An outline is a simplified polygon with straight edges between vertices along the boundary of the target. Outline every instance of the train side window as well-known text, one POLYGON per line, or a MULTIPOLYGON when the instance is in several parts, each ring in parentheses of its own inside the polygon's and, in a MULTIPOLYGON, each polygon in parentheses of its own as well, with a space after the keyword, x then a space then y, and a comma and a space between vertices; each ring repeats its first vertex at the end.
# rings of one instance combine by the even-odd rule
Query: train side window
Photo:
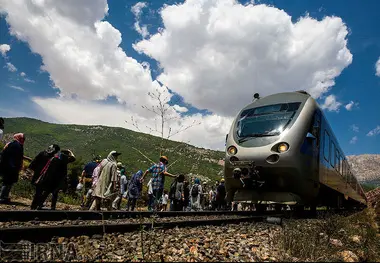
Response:
POLYGON ((335 147, 336 149, 334 142, 331 143, 330 158, 330 162, 333 167, 335 167, 335 147))
POLYGON ((338 150, 336 150, 335 159, 335 167, 338 172, 340 172, 340 155, 338 150))
POLYGON ((327 131, 325 129, 324 136, 324 157, 326 161, 329 161, 330 157, 330 137, 327 131))

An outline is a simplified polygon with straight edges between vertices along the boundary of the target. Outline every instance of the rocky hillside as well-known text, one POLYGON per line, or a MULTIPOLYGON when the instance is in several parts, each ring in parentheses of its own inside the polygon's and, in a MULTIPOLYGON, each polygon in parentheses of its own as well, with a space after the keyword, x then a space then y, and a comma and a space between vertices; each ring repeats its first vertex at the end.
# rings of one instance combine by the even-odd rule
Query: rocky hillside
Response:
POLYGON ((352 155, 347 157, 358 180, 363 183, 367 183, 376 184, 380 185, 380 154, 364 154, 362 155, 352 155))

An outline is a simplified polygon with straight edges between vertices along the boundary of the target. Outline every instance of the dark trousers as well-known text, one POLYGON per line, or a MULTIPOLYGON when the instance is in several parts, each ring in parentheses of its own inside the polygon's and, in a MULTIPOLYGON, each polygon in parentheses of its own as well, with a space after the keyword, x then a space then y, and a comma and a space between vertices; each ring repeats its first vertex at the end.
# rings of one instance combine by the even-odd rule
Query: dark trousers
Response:
POLYGON ((59 190, 51 190, 39 189, 38 192, 38 196, 37 193, 37 188, 36 190, 36 194, 33 200, 34 206, 35 207, 37 207, 33 209, 42 209, 44 203, 49 195, 50 194, 52 194, 51 206, 51 210, 55 210, 58 197, 59 190))
POLYGON ((9 196, 11 189, 13 185, 14 184, 6 184, 4 182, 1 188, 0 199, 2 201, 8 201, 10 200, 9 196))
POLYGON ((134 211, 137 199, 138 198, 128 198, 127 206, 126 210, 129 211, 134 211))
POLYGON ((149 194, 148 197, 148 209, 149 211, 152 210, 154 203, 154 198, 153 194, 149 194))
POLYGON ((173 200, 173 211, 183 211, 183 204, 182 200, 175 200, 177 199, 173 200))
POLYGON ((38 206, 41 199, 41 198, 43 191, 40 187, 36 186, 35 192, 31 206, 32 211, 33 210, 37 209, 38 206))

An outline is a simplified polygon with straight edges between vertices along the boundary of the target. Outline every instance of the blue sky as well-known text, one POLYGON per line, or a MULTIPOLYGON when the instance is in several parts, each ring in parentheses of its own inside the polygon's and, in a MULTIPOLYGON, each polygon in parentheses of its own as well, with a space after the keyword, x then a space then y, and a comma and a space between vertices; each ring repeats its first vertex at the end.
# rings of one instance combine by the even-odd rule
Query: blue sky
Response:
MULTIPOLYGON (((324 111, 346 155, 372 153, 380 153, 380 131, 372 136, 368 136, 369 132, 380 125, 380 104, 378 103, 380 95, 380 77, 376 76, 375 65, 380 56, 380 32, 378 28, 380 21, 377 10, 380 10, 380 2, 375 0, 363 2, 338 0, 334 1, 283 1, 259 1, 259 4, 265 4, 272 7, 284 10, 291 18, 292 23, 296 23, 299 19, 307 14, 312 18, 321 21, 327 16, 333 16, 340 17, 349 29, 347 48, 352 55, 352 63, 345 64, 339 76, 333 78, 335 84, 330 89, 319 96, 318 102, 324 105, 327 96, 334 95, 335 101, 341 103, 338 111, 327 108, 324 111), (351 110, 346 110, 344 106, 352 101, 355 103, 351 110), (352 130, 354 124, 357 128, 352 130)), ((80 122, 76 119, 58 118, 50 113, 44 105, 51 102, 53 98, 58 98, 58 94, 63 93, 64 88, 57 84, 57 77, 52 75, 50 70, 42 70, 40 65, 46 64, 50 67, 64 67, 68 64, 57 65, 57 62, 49 62, 48 54, 41 54, 33 48, 33 39, 21 30, 23 25, 12 19, 6 20, 7 15, 11 18, 12 12, 17 9, 10 3, 3 11, 0 21, 0 44, 6 44, 10 46, 10 50, 0 57, 0 115, 5 117, 22 116, 28 116, 54 122, 80 122), (12 28, 20 32, 22 36, 9 33, 12 28), (40 98, 40 105, 32 99, 36 97, 40 98), (12 70, 7 62, 18 68, 12 70)), ((154 53, 154 49, 149 49, 143 46, 139 49, 132 46, 143 40, 147 40, 161 28, 165 31, 165 24, 159 10, 164 7, 182 3, 182 1, 156 1, 148 2, 142 11, 139 23, 147 28, 150 35, 145 38, 135 30, 136 17, 130 10, 138 1, 108 1, 108 14, 101 20, 106 21, 121 33, 122 40, 120 46, 127 56, 134 59, 140 64, 147 61, 150 66, 150 72, 152 80, 161 79, 162 73, 167 73, 168 83, 175 83, 170 81, 170 72, 173 72, 173 57, 168 56, 164 57, 154 53)), ((220 105, 203 107, 206 102, 176 85, 167 85, 176 95, 171 99, 179 105, 187 108, 185 115, 190 116, 199 113, 204 116, 215 114, 228 118, 220 123, 228 127, 228 120, 236 114, 236 109, 231 110, 231 115, 227 117, 229 109, 222 109, 220 105)), ((116 93, 100 100, 99 105, 119 107, 116 93)), ((191 27, 184 27, 179 34, 192 34, 191 27)), ((95 101, 84 93, 78 95, 82 100, 95 101)), ((223 131, 214 136, 224 144, 222 135, 228 131, 223 131)), ((134 102, 133 95, 124 100, 127 105, 134 102)), ((192 136, 200 137, 189 133, 185 139, 192 141, 192 136)), ((209 136, 213 136, 212 129, 206 128, 209 136)), ((115 121, 109 125, 123 126, 115 121)), ((86 120, 83 124, 91 124, 91 120, 86 120)), ((325 52, 324 47, 320 46, 321 53, 325 52)), ((230 97, 234 96, 233 92, 225 96, 230 97)), ((195 140, 195 145, 203 142, 195 140)), ((67 75, 59 80, 73 76, 67 75)), ((181 61, 186 63, 186 56, 181 61)), ((293 90, 301 89, 295 86, 293 90)), ((247 5, 247 2, 239 2, 247 5)), ((191 67, 186 65, 184 69, 191 67)), ((202 133, 202 129, 196 132, 202 133)), ((93 114, 89 111, 87 115, 93 114)), ((168 12, 168 16, 173 14, 168 12)), ((35 32, 39 32, 37 27, 35 32)))

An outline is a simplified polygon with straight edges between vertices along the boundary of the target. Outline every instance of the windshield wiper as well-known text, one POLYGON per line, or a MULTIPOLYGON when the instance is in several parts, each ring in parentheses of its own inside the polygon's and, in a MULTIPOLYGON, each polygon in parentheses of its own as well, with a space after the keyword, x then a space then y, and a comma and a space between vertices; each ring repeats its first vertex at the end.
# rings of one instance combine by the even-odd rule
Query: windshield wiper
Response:
POLYGON ((279 135, 276 133, 277 134, 269 133, 254 133, 256 134, 251 134, 239 139, 238 142, 240 143, 256 137, 266 137, 279 135))

